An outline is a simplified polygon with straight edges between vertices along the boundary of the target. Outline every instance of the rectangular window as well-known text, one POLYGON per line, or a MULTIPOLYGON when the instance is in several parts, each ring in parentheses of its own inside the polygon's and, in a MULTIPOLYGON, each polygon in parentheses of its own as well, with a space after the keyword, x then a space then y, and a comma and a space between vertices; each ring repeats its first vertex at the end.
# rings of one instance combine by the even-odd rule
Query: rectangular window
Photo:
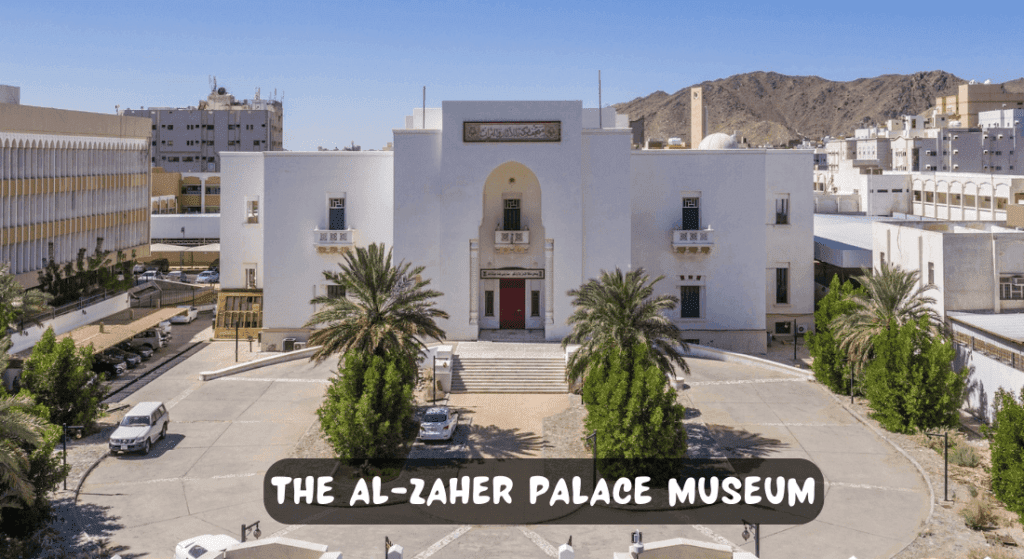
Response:
POLYGON ((246 203, 246 222, 252 224, 259 223, 259 204, 258 200, 248 200, 246 203))
POLYGON ((345 215, 345 198, 329 198, 329 230, 346 230, 345 215))
POLYGON ((254 140, 253 143, 254 147, 259 147, 260 143, 260 141, 258 140, 254 140))
POLYGON ((540 291, 536 290, 531 290, 531 317, 540 317, 540 291))
POLYGON ((930 262, 928 264, 928 285, 935 285, 934 263, 930 262))
POLYGON ((682 219, 681 230, 696 230, 700 229, 700 197, 687 197, 682 199, 682 219))
POLYGON ((489 290, 484 293, 485 297, 484 308, 484 316, 489 317, 494 317, 494 291, 489 290))
POLYGON ((886 262, 885 257, 885 252, 880 252, 880 264, 883 268, 884 267, 886 262))
POLYGON ((244 275, 246 283, 246 288, 250 289, 254 289, 257 287, 256 280, 256 267, 246 267, 244 271, 245 273, 244 275))
POLYGON ((789 196, 776 198, 776 224, 789 224, 789 196))
POLYGON ((701 318, 700 299, 700 286, 680 286, 680 302, 681 318, 701 318))
POLYGON ((785 322, 775 322, 775 334, 792 334, 792 323, 787 321, 785 322))
POLYGON ((783 305, 788 304, 788 268, 776 268, 776 304, 783 305))
POLYGON ((504 219, 503 230, 508 231, 520 231, 521 221, 521 216, 520 199, 504 199, 504 219))
POLYGON ((326 293, 327 297, 334 299, 338 299, 346 297, 346 290, 345 286, 334 284, 330 284, 326 286, 326 293))

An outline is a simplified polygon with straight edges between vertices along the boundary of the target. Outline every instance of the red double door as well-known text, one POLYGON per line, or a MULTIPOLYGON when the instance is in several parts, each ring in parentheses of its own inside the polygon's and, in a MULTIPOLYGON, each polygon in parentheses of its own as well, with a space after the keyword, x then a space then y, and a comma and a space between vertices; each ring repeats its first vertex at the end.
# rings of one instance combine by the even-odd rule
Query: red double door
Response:
POLYGON ((525 329, 525 279, 500 279, 500 298, 499 319, 500 329, 525 329))

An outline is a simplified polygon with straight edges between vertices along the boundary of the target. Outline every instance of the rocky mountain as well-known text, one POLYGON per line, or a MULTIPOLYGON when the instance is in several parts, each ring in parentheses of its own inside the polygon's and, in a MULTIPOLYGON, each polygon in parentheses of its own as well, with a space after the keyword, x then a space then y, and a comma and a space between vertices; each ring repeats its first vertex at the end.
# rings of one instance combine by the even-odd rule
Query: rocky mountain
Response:
MULTIPOLYGON (((789 76, 771 72, 753 72, 696 84, 703 88, 704 102, 708 115, 708 133, 738 131, 752 145, 781 145, 805 137, 816 139, 826 136, 852 135, 855 129, 875 124, 883 124, 888 119, 907 114, 920 114, 932 106, 936 97, 955 93, 957 86, 966 81, 943 70, 905 75, 893 74, 844 82, 832 81, 814 76, 789 76)), ((645 117, 645 139, 663 139, 678 137, 690 144, 690 86, 671 94, 661 91, 614 106, 620 114, 628 114, 631 120, 645 117)), ((1024 91, 1024 77, 1004 84, 1009 91, 1024 91)))

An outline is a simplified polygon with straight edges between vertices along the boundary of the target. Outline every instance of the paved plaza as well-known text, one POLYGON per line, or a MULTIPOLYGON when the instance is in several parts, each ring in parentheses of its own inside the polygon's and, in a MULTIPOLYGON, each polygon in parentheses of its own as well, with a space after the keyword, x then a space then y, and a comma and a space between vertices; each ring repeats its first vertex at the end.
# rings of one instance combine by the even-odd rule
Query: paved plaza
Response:
MULTIPOLYGON (((626 551, 630 531, 641 528, 646 542, 679 537, 722 543, 752 552, 754 543, 742 541, 740 526, 340 526, 284 526, 269 519, 262 505, 261 477, 271 463, 288 456, 300 438, 316 421, 315 413, 335 364, 332 360, 318 366, 303 360, 274 365, 207 382, 199 381, 200 372, 220 368, 234 345, 214 342, 133 393, 129 401, 161 400, 168 403, 172 419, 168 435, 148 456, 133 455, 104 458, 85 481, 78 499, 79 515, 89 535, 107 537, 116 545, 125 546, 122 556, 171 557, 174 544, 188 537, 212 532, 238 536, 240 525, 259 521, 264 537, 279 535, 325 544, 352 559, 378 557, 385 536, 404 546, 409 559, 454 559, 484 553, 496 557, 548 557, 572 535, 578 557, 608 559, 613 551, 626 551)), ((762 526, 761 554, 768 557, 889 557, 912 541, 929 510, 929 490, 912 465, 888 443, 841 407, 823 388, 800 375, 717 361, 690 359, 692 372, 678 398, 688 407, 689 456, 795 457, 811 459, 822 469, 828 484, 824 509, 816 520, 804 526, 762 526)), ((453 444, 417 444, 412 455, 540 456, 545 443, 542 419, 568 407, 569 395, 504 395, 458 394, 449 401, 465 415, 453 444)))

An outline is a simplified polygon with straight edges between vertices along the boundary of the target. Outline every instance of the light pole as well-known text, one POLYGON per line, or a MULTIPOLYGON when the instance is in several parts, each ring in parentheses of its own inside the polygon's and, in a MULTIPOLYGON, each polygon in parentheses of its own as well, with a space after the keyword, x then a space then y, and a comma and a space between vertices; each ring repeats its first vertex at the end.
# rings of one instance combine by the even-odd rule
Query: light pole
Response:
POLYGON ((593 439, 593 447, 594 451, 592 463, 592 473, 594 486, 596 487, 597 480, 596 465, 597 456, 598 448, 598 431, 596 430, 585 438, 587 440, 593 439))
POLYGON ((743 521, 744 529, 742 536, 745 541, 748 540, 752 531, 754 538, 755 550, 754 555, 760 559, 759 542, 759 524, 754 524, 743 521))
POLYGON ((259 526, 260 521, 256 521, 256 522, 248 526, 244 524, 241 525, 241 542, 246 542, 247 534, 251 532, 254 538, 258 540, 261 535, 261 532, 259 526))
MULTIPOLYGON (((179 269, 183 269, 183 254, 184 250, 183 250, 179 252, 180 258, 180 262, 179 269)), ((183 244, 182 246, 184 247, 185 237, 185 227, 183 226, 182 225, 181 229, 183 244)))
POLYGON ((938 433, 924 433, 930 437, 942 437, 944 446, 943 450, 944 460, 944 501, 948 501, 948 430, 940 434, 938 433))
MULTIPOLYGON (((63 426, 63 462, 66 469, 67 465, 67 446, 68 430, 76 430, 81 431, 85 426, 70 426, 65 423, 63 426)), ((63 483, 63 489, 67 491, 67 475, 65 475, 63 483)))

